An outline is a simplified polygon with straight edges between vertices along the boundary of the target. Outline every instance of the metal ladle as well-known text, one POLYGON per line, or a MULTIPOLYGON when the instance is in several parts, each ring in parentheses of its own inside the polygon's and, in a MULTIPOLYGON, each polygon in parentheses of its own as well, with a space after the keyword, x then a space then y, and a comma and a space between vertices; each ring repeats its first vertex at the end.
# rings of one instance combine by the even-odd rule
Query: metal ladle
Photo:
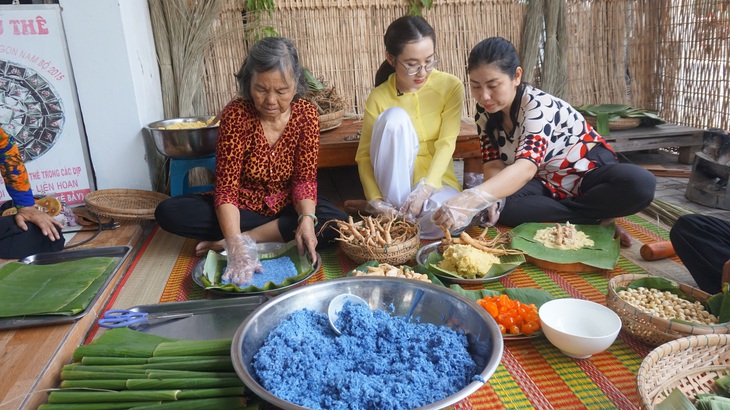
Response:
POLYGON ((338 336, 341 335, 341 331, 337 328, 335 324, 344 305, 348 302, 350 302, 354 305, 361 305, 369 308, 368 303, 363 299, 355 295, 347 293, 338 295, 331 299, 328 308, 328 316, 331 328, 338 336))
MULTIPOLYGON (((335 324, 339 317, 339 315, 346 303, 349 302, 355 305, 361 305, 369 308, 369 304, 363 299, 355 295, 347 293, 349 294, 341 294, 334 297, 330 302, 328 308, 328 318, 332 329, 338 336, 341 335, 341 331, 337 328, 335 324)), ((406 316, 406 321, 410 322, 413 313, 425 292, 420 289, 416 291, 414 299, 406 316)))

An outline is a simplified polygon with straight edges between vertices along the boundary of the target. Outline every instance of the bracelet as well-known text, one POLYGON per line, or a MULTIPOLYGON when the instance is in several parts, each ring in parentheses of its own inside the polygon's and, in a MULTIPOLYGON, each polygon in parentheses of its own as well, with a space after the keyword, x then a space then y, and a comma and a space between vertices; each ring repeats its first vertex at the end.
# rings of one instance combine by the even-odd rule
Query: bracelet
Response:
POLYGON ((311 213, 307 213, 309 214, 302 214, 298 216, 297 222, 300 223, 303 217, 308 216, 306 217, 310 217, 313 219, 315 227, 318 223, 318 219, 316 215, 311 213))

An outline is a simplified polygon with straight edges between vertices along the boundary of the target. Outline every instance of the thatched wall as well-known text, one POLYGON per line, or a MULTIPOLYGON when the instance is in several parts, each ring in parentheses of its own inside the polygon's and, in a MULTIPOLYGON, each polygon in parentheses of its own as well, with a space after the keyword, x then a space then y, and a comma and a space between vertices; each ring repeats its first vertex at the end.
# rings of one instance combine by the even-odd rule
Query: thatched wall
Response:
MULTIPOLYGON (((566 51, 568 86, 564 98, 573 104, 598 103, 627 103, 639 108, 654 109, 669 121, 703 128, 712 127, 730 129, 728 80, 730 35, 730 0, 566 0, 567 44, 560 44, 566 51)), ((262 14, 262 23, 275 28, 280 35, 294 39, 304 63, 315 74, 334 86, 349 103, 351 113, 360 114, 366 98, 373 86, 374 73, 384 58, 382 35, 390 21, 408 12, 405 2, 396 0, 276 0, 277 9, 270 15, 262 14)), ((437 50, 442 62, 439 69, 455 74, 467 83, 466 60, 470 48, 485 37, 499 35, 512 41, 519 47, 527 2, 512 0, 437 0, 431 10, 425 11, 424 16, 435 28, 437 35, 437 50)), ((217 38, 206 57, 204 85, 208 113, 216 113, 237 91, 234 77, 254 36, 247 28, 245 20, 251 20, 242 0, 221 0, 220 18, 213 24, 217 38)), ((467 88, 465 115, 471 115, 474 107, 467 88)), ((542 61, 538 61, 536 80, 538 87, 542 61)))

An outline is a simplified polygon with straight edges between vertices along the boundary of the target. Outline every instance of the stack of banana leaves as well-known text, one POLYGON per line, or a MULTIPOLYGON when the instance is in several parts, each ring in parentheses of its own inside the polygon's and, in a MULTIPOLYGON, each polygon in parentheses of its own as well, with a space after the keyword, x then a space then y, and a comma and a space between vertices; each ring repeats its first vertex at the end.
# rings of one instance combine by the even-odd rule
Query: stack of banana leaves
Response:
POLYGON ((258 410, 261 403, 259 399, 248 391, 234 369, 230 353, 232 339, 206 340, 191 340, 173 339, 134 331, 127 328, 110 329, 91 344, 81 346, 76 349, 73 356, 74 362, 64 366, 61 375, 61 387, 50 392, 47 403, 40 406, 40 410, 72 410, 113 409, 158 410, 166 409, 185 410, 214 409, 218 410, 235 409, 258 410))
POLYGON ((617 104, 613 104, 585 105, 573 107, 578 111, 585 116, 591 116, 596 117, 596 128, 599 134, 606 136, 610 134, 609 122, 617 120, 621 118, 639 118, 642 125, 658 125, 666 123, 666 121, 651 111, 635 108, 628 105, 617 104))

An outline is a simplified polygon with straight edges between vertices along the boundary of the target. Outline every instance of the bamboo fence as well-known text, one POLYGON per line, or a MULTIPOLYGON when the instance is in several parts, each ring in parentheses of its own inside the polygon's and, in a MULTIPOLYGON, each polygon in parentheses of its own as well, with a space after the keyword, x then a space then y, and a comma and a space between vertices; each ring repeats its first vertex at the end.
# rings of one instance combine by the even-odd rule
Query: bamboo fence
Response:
MULTIPOLYGON (((730 71, 730 0, 563 0, 565 40, 558 45, 565 57, 560 63, 567 72, 567 86, 561 97, 572 104, 626 103, 639 108, 655 110, 668 121, 700 128, 730 129, 730 85, 727 76, 730 71)), ((292 39, 297 46, 302 61, 313 73, 335 87, 340 95, 347 100, 351 114, 361 114, 366 99, 373 86, 375 72, 384 58, 383 34, 389 22, 409 11, 404 0, 275 0, 276 8, 271 14, 246 12, 244 0, 220 0, 220 15, 213 25, 212 42, 205 57, 202 85, 207 112, 198 114, 215 114, 237 93, 237 87, 234 76, 261 27, 272 27, 281 35, 292 39)), ((432 9, 424 11, 424 16, 435 29, 437 37, 437 52, 441 60, 439 69, 456 75, 467 84, 466 60, 471 47, 486 37, 498 35, 512 41, 519 51, 528 1, 511 0, 435 0, 432 9)), ((544 67, 556 63, 544 55, 555 48, 554 38, 543 34, 534 67, 523 67, 535 72, 533 83, 539 87, 544 67)), ((466 86, 464 115, 473 115, 474 105, 466 86)), ((551 17, 542 24, 554 29, 554 21, 551 17)))

